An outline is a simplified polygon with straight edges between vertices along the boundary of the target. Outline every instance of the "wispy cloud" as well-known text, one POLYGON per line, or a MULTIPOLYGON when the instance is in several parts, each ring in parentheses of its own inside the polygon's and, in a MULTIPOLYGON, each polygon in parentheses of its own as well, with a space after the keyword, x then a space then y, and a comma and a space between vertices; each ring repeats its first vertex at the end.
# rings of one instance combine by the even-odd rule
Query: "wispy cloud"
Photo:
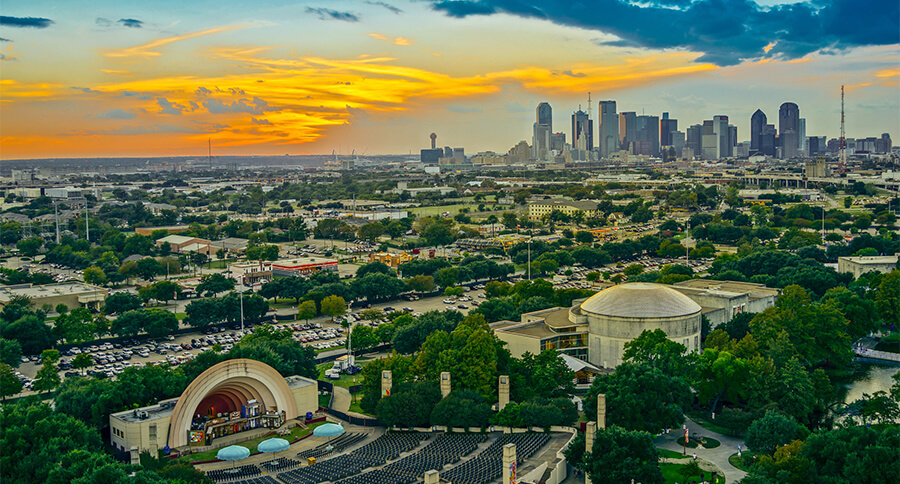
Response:
POLYGON ((104 113, 99 114, 94 117, 101 119, 109 119, 126 120, 135 118, 137 116, 135 113, 118 108, 114 108, 104 113))
POLYGON ((308 14, 312 14, 317 15, 320 20, 336 20, 350 22, 359 22, 360 20, 358 15, 348 12, 343 12, 325 8, 319 8, 307 7, 305 11, 308 14))
POLYGON ((0 16, 0 26, 19 28, 38 28, 40 29, 47 28, 55 22, 47 18, 33 17, 22 17, 0 16))
POLYGON ((116 22, 125 27, 132 28, 142 28, 143 24, 143 21, 131 18, 121 18, 116 22))
POLYGON ((384 7, 386 9, 396 14, 400 14, 404 11, 393 5, 380 1, 367 1, 364 3, 371 5, 384 7))
POLYGON ((0 42, 13 42, 12 40, 5 38, 0 37, 0 42))
POLYGON ((366 35, 375 39, 378 40, 394 44, 400 46, 411 46, 414 42, 413 40, 403 37, 399 37, 391 38, 379 33, 367 33, 366 35))
POLYGON ((146 59, 160 56, 162 55, 157 49, 173 43, 203 36, 216 34, 233 30, 245 28, 247 26, 241 25, 230 25, 228 26, 222 26, 191 33, 156 39, 147 43, 132 47, 107 49, 102 55, 111 58, 125 58, 146 59))

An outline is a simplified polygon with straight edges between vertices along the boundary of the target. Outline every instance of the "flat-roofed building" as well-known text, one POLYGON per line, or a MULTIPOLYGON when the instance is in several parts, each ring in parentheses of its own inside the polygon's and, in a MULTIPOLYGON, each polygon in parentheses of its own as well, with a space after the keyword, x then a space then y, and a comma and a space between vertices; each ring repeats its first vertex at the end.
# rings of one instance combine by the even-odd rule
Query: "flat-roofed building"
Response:
POLYGON ((108 289, 80 282, 68 282, 63 284, 42 285, 34 286, 30 284, 7 286, 0 288, 0 307, 7 305, 12 299, 18 296, 28 297, 34 307, 39 308, 45 305, 55 307, 59 304, 64 304, 71 309, 82 307, 100 308, 108 293, 108 289))
POLYGON ((186 225, 179 225, 177 226, 170 226, 148 227, 139 227, 135 228, 135 233, 141 235, 146 236, 150 236, 154 231, 159 230, 166 230, 170 234, 175 234, 185 232, 190 228, 186 225))
POLYGON ((759 313, 774 305, 780 293, 779 289, 768 287, 762 284, 734 281, 724 281, 704 279, 692 279, 674 284, 672 288, 686 296, 701 306, 701 314, 709 320, 712 328, 729 321, 736 315, 744 312, 759 313))
POLYGON ((163 244, 168 243, 172 252, 178 253, 197 252, 205 253, 209 250, 210 240, 193 237, 177 235, 168 235, 168 236, 161 238, 156 241, 156 246, 160 248, 163 244))
POLYGON ((262 261, 250 262, 233 263, 228 265, 227 276, 237 281, 249 286, 273 280, 274 275, 271 263, 262 261))
POLYGON ((283 276, 297 276, 310 274, 321 270, 334 271, 338 271, 338 264, 337 260, 333 259, 314 257, 303 257, 301 258, 275 261, 270 264, 274 275, 283 276))
POLYGON ((850 257, 838 257, 838 272, 842 273, 847 272, 852 273, 855 279, 866 273, 874 271, 882 273, 889 273, 898 268, 898 255, 890 256, 872 256, 850 257))
POLYGON ((598 212, 597 207, 597 202, 585 200, 578 201, 564 200, 541 200, 529 203, 528 208, 528 218, 532 221, 541 221, 543 216, 552 212, 557 211, 572 217, 578 211, 583 212, 586 218, 595 218, 598 212))
POLYGON ((396 268, 400 265, 414 259, 415 257, 404 252, 398 254, 386 252, 369 253, 370 262, 380 262, 387 265, 392 268, 396 268))

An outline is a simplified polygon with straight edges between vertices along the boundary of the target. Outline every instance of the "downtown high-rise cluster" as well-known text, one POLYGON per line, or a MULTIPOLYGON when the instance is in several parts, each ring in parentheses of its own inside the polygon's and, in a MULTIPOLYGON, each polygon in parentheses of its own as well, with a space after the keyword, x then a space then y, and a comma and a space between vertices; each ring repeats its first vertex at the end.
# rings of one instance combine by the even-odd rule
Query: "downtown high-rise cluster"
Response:
MULTIPOLYGON (((761 156, 783 159, 811 157, 836 153, 842 148, 839 140, 816 136, 806 136, 806 119, 800 117, 800 107, 794 102, 785 102, 779 107, 778 126, 769 123, 766 115, 760 108, 752 114, 749 141, 739 141, 737 127, 730 123, 727 115, 714 115, 711 119, 685 127, 683 131, 678 130, 678 121, 665 112, 661 116, 642 114, 632 111, 617 112, 616 100, 600 100, 597 105, 597 127, 596 132, 590 106, 586 111, 579 107, 571 116, 571 129, 568 140, 565 132, 553 132, 552 108, 548 102, 538 104, 533 131, 531 153, 531 160, 546 161, 567 152, 573 161, 591 161, 616 158, 626 155, 638 155, 666 160, 689 159, 715 160, 761 156)), ((850 153, 886 153, 891 152, 892 142, 889 134, 885 133, 878 137, 846 140, 844 146, 850 153)))

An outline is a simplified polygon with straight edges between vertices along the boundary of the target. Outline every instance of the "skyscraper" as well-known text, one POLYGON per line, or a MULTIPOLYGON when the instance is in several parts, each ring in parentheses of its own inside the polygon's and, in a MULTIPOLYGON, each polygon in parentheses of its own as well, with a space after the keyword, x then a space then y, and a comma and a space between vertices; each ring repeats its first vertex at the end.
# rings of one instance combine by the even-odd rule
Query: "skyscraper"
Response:
POLYGON ((578 150, 593 151, 593 124, 586 112, 582 111, 579 106, 579 110, 572 114, 572 137, 573 147, 578 150))
POLYGON ((619 114, 619 140, 621 149, 626 150, 630 150, 630 144, 634 141, 636 134, 636 112, 624 112, 619 114))
POLYGON ((610 154, 619 150, 620 146, 618 116, 616 112, 616 101, 599 101, 599 110, 600 114, 599 119, 599 154, 600 158, 608 158, 610 154))
POLYGON ((804 153, 808 153, 808 149, 806 139, 806 118, 799 118, 798 141, 799 144, 798 149, 804 152, 804 153))
POLYGON ((552 109, 549 103, 545 102, 541 102, 536 109, 536 123, 548 126, 552 133, 552 109))
POLYGON ((691 149, 691 156, 696 157, 700 157, 702 152, 702 147, 703 125, 695 124, 686 129, 686 140, 685 147, 691 149))
POLYGON ((751 117, 751 130, 750 145, 751 155, 756 154, 753 152, 759 152, 761 149, 761 139, 764 128, 767 123, 767 118, 764 112, 759 109, 757 109, 751 117))
POLYGON ((677 121, 678 120, 669 118, 669 113, 664 112, 661 119, 659 121, 659 142, 660 146, 674 146, 672 133, 678 130, 677 121))
POLYGON ((787 159, 797 157, 800 146, 799 136, 800 126, 800 121, 799 108, 796 103, 786 102, 780 106, 779 113, 779 143, 782 148, 782 158, 787 159))
POLYGON ((547 160, 549 157, 551 138, 551 134, 550 127, 544 124, 534 123, 533 128, 532 159, 535 160, 547 160))
POLYGON ((659 130, 660 124, 658 116, 642 115, 635 118, 635 126, 634 135, 632 142, 634 147, 632 153, 638 155, 645 155, 654 157, 659 156, 659 151, 660 135, 659 130))

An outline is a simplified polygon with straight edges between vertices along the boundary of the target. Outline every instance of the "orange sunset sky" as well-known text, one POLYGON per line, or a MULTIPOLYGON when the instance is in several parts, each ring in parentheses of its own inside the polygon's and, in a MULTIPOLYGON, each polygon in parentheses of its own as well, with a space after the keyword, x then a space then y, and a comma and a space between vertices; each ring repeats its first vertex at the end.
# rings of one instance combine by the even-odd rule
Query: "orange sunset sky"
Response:
POLYGON ((209 138, 216 154, 324 154, 333 151, 400 155, 427 147, 429 132, 438 133, 438 144, 465 147, 467 153, 489 150, 504 152, 521 139, 530 141, 536 103, 548 101, 554 109, 554 131, 570 132, 570 115, 591 96, 596 119, 597 100, 616 99, 620 112, 670 113, 682 129, 718 114, 729 115, 742 140, 749 139, 749 117, 759 107, 777 124, 778 106, 785 101, 796 102, 807 121, 807 136, 837 137, 840 124, 840 85, 847 85, 847 136, 900 135, 900 32, 897 0, 783 4, 717 0, 641 2, 602 0, 568 5, 547 1, 252 1, 35 1, 4 2, 0 28, 0 158, 205 155, 209 138))

